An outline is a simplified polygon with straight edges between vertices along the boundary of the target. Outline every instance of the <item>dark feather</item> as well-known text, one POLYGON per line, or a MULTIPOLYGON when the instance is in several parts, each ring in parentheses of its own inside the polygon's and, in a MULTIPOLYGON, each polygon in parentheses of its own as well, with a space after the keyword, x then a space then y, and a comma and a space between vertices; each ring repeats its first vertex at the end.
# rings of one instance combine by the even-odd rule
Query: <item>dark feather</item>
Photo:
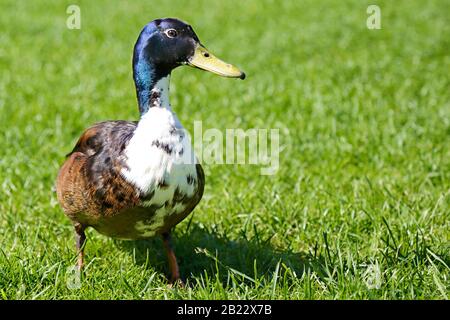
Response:
POLYGON ((136 128, 136 123, 124 121, 109 121, 95 124, 84 132, 66 161, 60 170, 57 181, 57 193, 64 210, 73 219, 89 220, 87 221, 76 221, 82 223, 90 223, 102 216, 107 216, 115 214, 125 208, 136 205, 139 201, 139 196, 134 187, 123 178, 120 173, 125 164, 124 160, 121 154, 136 128))

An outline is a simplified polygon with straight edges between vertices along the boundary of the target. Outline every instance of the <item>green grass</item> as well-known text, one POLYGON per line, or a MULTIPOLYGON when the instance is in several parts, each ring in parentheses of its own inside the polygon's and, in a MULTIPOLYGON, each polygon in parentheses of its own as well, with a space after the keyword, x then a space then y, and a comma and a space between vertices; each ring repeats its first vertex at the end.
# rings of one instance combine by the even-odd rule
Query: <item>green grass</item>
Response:
POLYGON ((82 12, 82 30, 67 30, 65 8, 75 1, 0 1, 0 299, 448 299, 450 295, 450 30, 448 1, 375 1, 382 9, 382 30, 366 29, 366 7, 374 1, 248 1, 244 3, 215 1, 147 1, 127 3, 120 1, 76 1, 82 12), (191 131, 195 120, 203 120, 203 128, 281 128, 280 168, 275 176, 261 176, 258 165, 204 165, 207 180, 204 198, 191 216, 175 228, 174 242, 182 273, 188 284, 185 289, 169 288, 166 283, 167 264, 160 239, 132 242, 114 240, 89 230, 86 251, 87 266, 80 289, 68 289, 66 269, 74 265, 76 258, 71 224, 58 205, 52 187, 59 167, 84 128, 98 121, 113 119, 137 119, 138 114, 131 72, 131 50, 141 27, 151 19, 173 15, 191 23, 204 44, 218 56, 243 68, 249 76, 245 81, 233 81, 188 68, 177 69, 172 76, 171 104, 184 125, 191 131))

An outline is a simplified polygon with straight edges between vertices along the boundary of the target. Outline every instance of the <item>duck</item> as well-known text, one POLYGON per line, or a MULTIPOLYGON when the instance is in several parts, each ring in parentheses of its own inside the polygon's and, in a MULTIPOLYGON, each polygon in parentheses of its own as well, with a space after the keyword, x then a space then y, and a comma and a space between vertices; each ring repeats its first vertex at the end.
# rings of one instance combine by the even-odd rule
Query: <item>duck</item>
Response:
POLYGON ((91 228, 108 237, 128 240, 147 239, 161 236, 168 261, 170 273, 170 283, 180 281, 180 273, 171 238, 172 229, 190 214, 201 200, 204 191, 205 177, 202 167, 195 155, 188 135, 171 106, 169 99, 169 88, 171 72, 179 66, 189 66, 225 77, 244 79, 246 74, 238 68, 217 58, 202 44, 191 26, 187 23, 175 18, 154 19, 143 27, 134 46, 132 61, 132 68, 140 117, 138 121, 113 120, 96 123, 84 131, 60 168, 56 180, 56 190, 58 202, 74 228, 78 270, 82 270, 84 263, 84 249, 86 241, 86 229, 91 228))

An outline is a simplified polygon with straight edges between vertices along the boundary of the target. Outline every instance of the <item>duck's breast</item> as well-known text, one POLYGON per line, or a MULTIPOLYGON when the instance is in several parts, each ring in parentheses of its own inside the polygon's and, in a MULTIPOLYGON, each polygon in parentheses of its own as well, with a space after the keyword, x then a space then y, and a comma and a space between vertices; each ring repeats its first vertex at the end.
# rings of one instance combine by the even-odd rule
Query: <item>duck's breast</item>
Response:
POLYGON ((160 108, 151 108, 142 118, 124 151, 124 161, 125 165, 121 172, 124 178, 139 189, 142 198, 138 208, 147 208, 148 215, 141 216, 141 209, 136 211, 140 217, 134 221, 134 227, 142 237, 151 237, 171 224, 177 223, 190 213, 199 200, 199 193, 203 193, 203 173, 199 173, 199 166, 193 151, 189 137, 171 110, 160 108))

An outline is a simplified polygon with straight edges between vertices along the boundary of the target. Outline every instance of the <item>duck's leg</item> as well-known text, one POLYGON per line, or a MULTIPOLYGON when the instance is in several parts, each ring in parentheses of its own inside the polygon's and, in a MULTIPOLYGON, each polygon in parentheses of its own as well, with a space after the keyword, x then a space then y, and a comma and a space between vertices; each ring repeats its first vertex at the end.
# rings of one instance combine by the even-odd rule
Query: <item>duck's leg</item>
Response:
POLYGON ((179 268, 174 251, 172 247, 171 241, 171 237, 169 232, 162 234, 163 242, 165 250, 167 255, 169 266, 170 272, 171 274, 170 283, 173 284, 178 281, 181 285, 183 284, 180 278, 179 268))
POLYGON ((79 270, 83 269, 84 261, 84 246, 86 239, 85 232, 84 234, 85 227, 78 223, 74 225, 75 229, 75 235, 76 247, 78 255, 78 259, 77 264, 79 270))

